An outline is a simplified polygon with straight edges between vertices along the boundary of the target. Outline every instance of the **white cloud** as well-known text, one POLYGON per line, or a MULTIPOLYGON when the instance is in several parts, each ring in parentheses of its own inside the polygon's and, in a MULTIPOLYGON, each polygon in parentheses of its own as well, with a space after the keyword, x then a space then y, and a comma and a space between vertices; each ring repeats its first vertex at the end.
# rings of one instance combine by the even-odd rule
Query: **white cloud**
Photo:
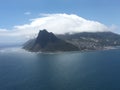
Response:
POLYGON ((31 12, 26 12, 23 14, 27 15, 31 15, 31 12))
POLYGON ((87 20, 83 18, 73 14, 70 15, 66 14, 45 14, 45 16, 41 18, 39 18, 33 19, 31 23, 29 24, 27 24, 19 26, 15 26, 15 28, 20 29, 25 29, 23 30, 30 29, 42 29, 46 28, 47 30, 55 33, 60 34, 71 32, 94 32, 99 31, 97 32, 105 31, 109 30, 109 28, 103 24, 100 23, 95 21, 87 20))
MULTIPOLYGON (((8 40, 11 40, 15 42, 18 41, 24 41, 28 39, 28 38, 32 38, 40 31, 38 30, 45 29, 46 29, 51 32, 58 34, 68 33, 83 32, 100 32, 107 31, 111 30, 111 28, 99 22, 95 21, 88 20, 74 14, 69 14, 71 15, 67 14, 42 14, 42 17, 30 20, 30 23, 28 24, 14 26, 12 30, 8 30, 4 29, 0 30, 0 38, 2 37, 2 39, 0 39, 0 42, 3 41, 4 43, 5 39, 4 41, 5 38, 7 43, 8 40)), ((29 12, 28 12, 25 14, 29 14, 29 12)))

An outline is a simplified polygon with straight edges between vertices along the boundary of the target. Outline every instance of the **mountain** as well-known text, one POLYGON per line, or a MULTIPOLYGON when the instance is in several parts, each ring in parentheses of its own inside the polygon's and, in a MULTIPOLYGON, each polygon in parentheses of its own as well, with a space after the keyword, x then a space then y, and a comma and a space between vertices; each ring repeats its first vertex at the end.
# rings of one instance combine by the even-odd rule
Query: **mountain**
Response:
POLYGON ((66 42, 65 41, 60 39, 57 37, 51 32, 47 32, 47 30, 43 29, 45 30, 40 30, 40 31, 36 39, 29 40, 29 41, 25 43, 23 48, 29 51, 34 52, 40 52, 38 51, 46 52, 50 52, 53 51, 51 52, 60 51, 78 51, 79 49, 79 48, 70 43, 66 42))
POLYGON ((80 50, 97 50, 101 49, 100 50, 105 48, 107 47, 120 46, 120 35, 116 34, 112 32, 83 32, 81 33, 69 34, 61 35, 57 35, 57 37, 62 39, 65 40, 65 41, 70 43, 78 47, 79 47, 80 50))
POLYGON ((109 47, 120 46, 120 35, 116 34, 112 32, 86 32, 71 34, 54 35, 52 32, 47 32, 47 30, 40 30, 39 34, 38 34, 37 38, 30 40, 29 41, 25 43, 23 48, 29 51, 34 52, 40 52, 38 51, 47 52, 64 51, 79 51, 96 50, 102 50, 109 47))

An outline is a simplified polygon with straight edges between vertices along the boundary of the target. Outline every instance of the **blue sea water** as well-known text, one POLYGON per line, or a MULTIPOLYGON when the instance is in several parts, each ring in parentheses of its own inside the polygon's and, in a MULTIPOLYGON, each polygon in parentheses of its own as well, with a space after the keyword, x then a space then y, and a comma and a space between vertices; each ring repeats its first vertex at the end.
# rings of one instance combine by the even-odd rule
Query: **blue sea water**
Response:
POLYGON ((1 49, 0 52, 0 90, 120 90, 120 49, 108 50, 104 51, 84 52, 54 53, 49 54, 45 53, 31 53, 23 50, 19 48, 8 48, 6 49, 1 49))

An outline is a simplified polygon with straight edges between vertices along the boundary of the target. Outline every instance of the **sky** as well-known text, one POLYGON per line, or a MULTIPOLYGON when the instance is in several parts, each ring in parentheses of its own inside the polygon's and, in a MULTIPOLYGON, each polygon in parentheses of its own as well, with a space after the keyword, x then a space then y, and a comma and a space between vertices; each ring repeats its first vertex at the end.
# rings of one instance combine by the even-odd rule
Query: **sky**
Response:
POLYGON ((78 32, 86 31, 90 31, 92 32, 96 30, 101 31, 109 30, 118 33, 120 33, 120 11, 119 13, 120 7, 120 0, 0 0, 0 43, 6 43, 10 42, 12 43, 21 42, 30 38, 34 37, 34 35, 40 30, 38 29, 46 28, 50 31, 60 34, 59 33, 75 32, 80 31, 78 32), (62 28, 59 28, 59 24, 60 26, 62 28))

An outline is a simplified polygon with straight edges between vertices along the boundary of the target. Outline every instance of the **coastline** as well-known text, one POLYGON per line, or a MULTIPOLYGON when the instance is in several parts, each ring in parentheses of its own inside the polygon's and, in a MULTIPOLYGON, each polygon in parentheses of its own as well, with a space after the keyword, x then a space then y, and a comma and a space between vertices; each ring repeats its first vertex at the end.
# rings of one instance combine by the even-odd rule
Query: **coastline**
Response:
POLYGON ((78 52, 80 53, 89 52, 102 51, 111 50, 116 49, 120 49, 120 46, 108 46, 100 49, 99 47, 99 49, 91 50, 85 49, 87 50, 83 50, 79 51, 81 50, 77 51, 57 51, 51 52, 53 51, 42 51, 36 52, 32 52, 28 50, 21 48, 22 49, 28 52, 40 54, 40 53, 47 54, 56 54, 65 53, 69 53, 73 52, 71 53, 78 52))
POLYGON ((87 53, 85 52, 90 52, 103 51, 116 49, 120 49, 120 46, 110 46, 106 47, 99 49, 101 48, 94 50, 89 50, 85 49, 87 50, 83 50, 79 51, 81 50, 77 51, 56 51, 52 52, 50 51, 46 51, 42 52, 42 51, 37 52, 33 52, 22 48, 22 46, 18 46, 14 47, 10 47, 0 48, 0 52, 9 51, 9 52, 18 51, 20 50, 21 54, 23 49, 23 53, 26 52, 36 54, 34 53, 38 54, 42 54, 40 53, 45 54, 60 54, 64 53, 62 54, 67 53, 85 53, 83 52, 87 53))

